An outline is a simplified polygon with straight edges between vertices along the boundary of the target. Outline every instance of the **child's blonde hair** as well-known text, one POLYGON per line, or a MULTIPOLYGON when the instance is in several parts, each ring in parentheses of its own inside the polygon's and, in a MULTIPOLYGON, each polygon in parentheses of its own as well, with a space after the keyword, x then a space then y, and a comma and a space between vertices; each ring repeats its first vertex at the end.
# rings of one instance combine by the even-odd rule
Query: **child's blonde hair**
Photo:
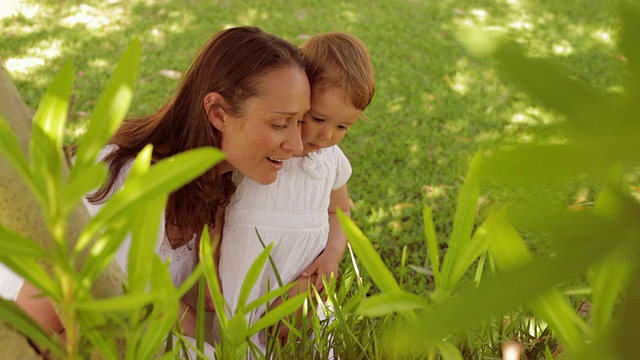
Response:
POLYGON ((336 86, 342 89, 355 108, 363 110, 370 104, 375 92, 374 72, 369 52, 365 44, 358 38, 350 34, 337 32, 315 35, 305 42, 300 47, 308 63, 308 75, 311 86, 318 86, 322 89, 327 87, 336 86))

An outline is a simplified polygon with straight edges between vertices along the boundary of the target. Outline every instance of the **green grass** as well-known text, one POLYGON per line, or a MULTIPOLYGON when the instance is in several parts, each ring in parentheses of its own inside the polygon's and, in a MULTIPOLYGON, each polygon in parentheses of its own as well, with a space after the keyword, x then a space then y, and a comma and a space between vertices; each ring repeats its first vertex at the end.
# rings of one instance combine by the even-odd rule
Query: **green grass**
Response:
MULTIPOLYGON (((366 113, 373 121, 356 125, 341 144, 355 169, 348 186, 355 206, 351 213, 355 221, 372 241, 386 263, 399 276, 402 250, 407 247, 407 264, 423 265, 426 254, 422 217, 423 204, 433 208, 437 237, 441 243, 449 238, 457 195, 473 153, 492 144, 525 141, 534 127, 559 120, 500 77, 493 65, 470 55, 456 38, 457 30, 466 24, 479 25, 523 43, 533 56, 550 56, 588 85, 611 91, 620 91, 623 64, 611 39, 615 38, 616 23, 613 4, 599 0, 565 1, 486 0, 436 1, 213 1, 196 0, 94 1, 81 5, 78 0, 61 5, 53 1, 28 2, 15 11, 0 15, 0 55, 28 105, 35 107, 48 84, 67 58, 75 58, 76 79, 73 93, 75 100, 65 141, 72 144, 82 134, 98 96, 114 69, 115 63, 133 36, 141 39, 143 46, 140 73, 130 115, 146 114, 161 106, 171 95, 180 80, 163 75, 167 70, 185 72, 200 46, 212 35, 227 26, 254 25, 299 44, 310 35, 328 31, 346 31, 357 35, 369 46, 377 76, 377 93, 366 113)), ((427 285, 424 277, 408 270, 403 279, 407 290, 423 294, 427 285)), ((483 189, 484 206, 501 199, 501 191, 483 189)), ((569 205, 575 200, 577 188, 562 199, 569 205)))

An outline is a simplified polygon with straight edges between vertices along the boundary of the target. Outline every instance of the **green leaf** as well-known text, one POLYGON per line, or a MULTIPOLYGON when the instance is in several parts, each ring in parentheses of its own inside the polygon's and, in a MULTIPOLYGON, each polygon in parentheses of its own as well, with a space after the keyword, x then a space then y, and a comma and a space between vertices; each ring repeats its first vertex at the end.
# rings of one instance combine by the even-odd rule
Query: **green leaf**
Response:
POLYGON ((550 60, 526 57, 520 46, 514 42, 505 42, 498 47, 494 55, 495 59, 500 63, 502 71, 514 82, 530 95, 538 98, 547 109, 557 111, 565 115, 571 122, 579 122, 580 127, 576 126, 576 130, 586 133, 592 132, 603 124, 601 120, 608 118, 612 120, 609 116, 613 112, 607 100, 601 95, 581 82, 570 77, 568 73, 550 60))
POLYGON ((55 357, 62 358, 64 357, 64 352, 56 342, 52 340, 50 335, 37 323, 27 315, 14 303, 5 300, 0 297, 0 321, 10 325, 28 337, 38 345, 51 352, 55 357))
MULTIPOLYGON (((461 258, 465 255, 470 245, 471 234, 474 226, 480 189, 480 166, 482 162, 482 153, 478 152, 473 158, 465 182, 461 188, 453 222, 453 227, 449 243, 449 248, 443 260, 441 275, 442 280, 440 286, 449 291, 455 287, 459 279, 453 278, 453 270, 454 264, 459 263, 461 258)), ((479 251, 476 256, 479 256, 479 251)))
POLYGON ((146 325, 139 328, 140 334, 140 340, 135 359, 146 359, 153 358, 158 351, 167 337, 171 335, 171 330, 177 322, 180 311, 179 303, 180 299, 171 279, 170 274, 166 266, 155 253, 151 258, 152 267, 150 276, 151 290, 151 294, 158 296, 153 303, 153 311, 148 323, 146 325))
POLYGON ((247 314, 262 305, 268 304, 271 300, 283 295, 296 284, 294 283, 290 283, 284 286, 279 287, 264 294, 249 303, 243 308, 243 313, 247 314))
MULTIPOLYGON (((534 297, 529 303, 538 316, 545 320, 568 349, 577 349, 583 342, 582 330, 588 331, 587 327, 558 289, 550 289, 542 294, 534 297)), ((489 243, 489 249, 501 270, 508 270, 534 261, 523 240, 517 232, 506 220, 504 210, 489 215, 486 222, 487 238, 492 239, 489 243)))
POLYGON ((238 297, 238 302, 236 312, 245 313, 245 305, 252 289, 254 285, 260 276, 264 271, 264 266, 269 256, 270 251, 273 247, 273 242, 265 247, 261 253, 257 256, 252 265, 245 276, 238 297))
POLYGON ((35 287, 42 290, 44 296, 49 296, 55 299, 60 299, 61 297, 57 287, 54 283, 50 276, 34 258, 8 255, 0 255, 0 262, 4 263, 9 268, 24 279, 25 281, 30 283, 35 287))
POLYGON ((437 347, 443 360, 462 360, 463 358, 460 352, 457 347, 450 343, 446 341, 442 341, 437 343, 437 347))
POLYGON ((105 312, 128 312, 137 310, 147 305, 159 300, 159 295, 156 293, 138 293, 136 294, 129 294, 111 298, 101 299, 93 299, 79 300, 76 304, 76 308, 83 311, 100 313, 105 312))
POLYGON ((107 176, 107 172, 106 165, 101 162, 96 164, 92 167, 87 167, 80 173, 79 173, 65 184, 63 186, 60 198, 60 212, 61 216, 66 217, 74 210, 82 198, 86 196, 91 191, 100 187, 103 183, 107 176))
POLYGON ((35 194, 37 190, 37 188, 32 178, 26 157, 23 153, 19 144, 18 139, 9 126, 4 118, 0 115, 0 155, 4 156, 28 185, 35 194))
POLYGON ((338 219, 355 253, 362 262, 364 267, 368 270, 372 280, 379 289, 384 292, 390 292, 397 293, 402 291, 392 274, 389 270, 373 247, 371 243, 353 221, 348 217, 338 208, 338 219))
MULTIPOLYGON (((628 229, 604 228, 592 233, 591 241, 585 241, 582 247, 558 252, 554 257, 542 259, 498 274, 492 278, 486 280, 476 288, 461 291, 457 297, 433 307, 432 311, 420 317, 418 322, 399 333, 395 340, 403 344, 416 344, 438 341, 448 335, 460 331, 464 331, 481 322, 507 311, 552 288, 561 282, 583 273, 592 263, 601 259, 612 251, 610 236, 620 236, 627 233, 628 229)), ((628 235, 623 241, 628 244, 636 241, 635 237, 628 235)))
POLYGON ((476 231, 469 242, 466 245, 464 251, 458 252, 458 257, 455 262, 453 262, 449 276, 449 280, 451 284, 457 284, 467 272, 471 266, 487 249, 489 240, 487 236, 483 224, 476 231))
POLYGON ((125 182, 122 189, 111 197, 104 206, 87 224, 76 245, 76 252, 87 246, 93 236, 104 226, 116 218, 123 216, 129 216, 131 209, 135 209, 137 205, 161 195, 171 193, 209 169, 223 158, 223 153, 219 150, 212 148, 196 148, 159 161, 146 173, 128 178, 125 182))
POLYGON ((77 150, 74 169, 70 175, 71 180, 87 167, 94 163, 98 153, 113 135, 126 115, 133 97, 140 59, 141 45, 139 39, 133 39, 121 57, 108 85, 99 99, 93 111, 89 126, 77 150))
POLYGON ((640 266, 638 266, 638 258, 640 254, 637 247, 631 256, 635 259, 635 265, 629 281, 629 285, 625 294, 623 303, 620 310, 619 319, 619 325, 614 329, 613 346, 616 350, 621 358, 628 359, 636 359, 640 358, 640 345, 637 334, 637 326, 640 321, 640 310, 637 308, 640 303, 640 266))
POLYGON ((404 292, 385 292, 370 296, 362 301, 358 309, 358 313, 367 316, 376 317, 395 313, 396 312, 406 312, 406 311, 423 309, 429 306, 428 302, 422 297, 415 294, 404 292))
POLYGON ((303 292, 285 301, 278 306, 268 311, 253 324, 249 329, 248 333, 250 337, 261 330, 272 326, 285 317, 291 314, 301 307, 307 298, 307 293, 303 292))
POLYGON ((425 238, 427 243, 428 255, 425 259, 429 259, 431 264, 431 268, 433 272, 434 281, 437 288, 441 282, 440 275, 439 248, 437 239, 435 231, 435 227, 432 218, 432 211, 430 207, 425 204, 424 206, 423 217, 425 233, 425 238))
POLYGON ((69 60, 59 72, 41 100, 34 116, 29 147, 29 162, 32 173, 32 178, 37 188, 36 195, 42 204, 48 224, 52 229, 52 234, 57 242, 63 241, 65 228, 54 224, 57 213, 58 196, 62 181, 62 162, 63 154, 62 150, 63 132, 68 113, 69 99, 73 86, 73 63, 69 60))
POLYGON ((634 265, 631 259, 625 258, 623 254, 615 254, 598 264, 588 271, 589 283, 592 289, 591 299, 592 303, 592 314, 593 327, 596 332, 606 329, 612 322, 614 318, 614 310, 620 299, 620 295, 628 285, 629 277, 634 265))
MULTIPOLYGON (((218 279, 218 275, 216 267, 213 262, 213 257, 214 249, 212 248, 210 236, 208 229, 205 227, 202 232, 199 251, 200 253, 200 262, 203 268, 203 272, 207 281, 208 287, 215 309, 218 319, 221 331, 225 330, 228 324, 228 320, 226 304, 218 279)), ((214 243, 219 244, 219 240, 214 243)))
POLYGON ((25 256, 33 258, 43 258, 47 257, 47 251, 32 240, 21 235, 15 233, 1 226, 0 227, 0 254, 10 254, 13 256, 25 256))

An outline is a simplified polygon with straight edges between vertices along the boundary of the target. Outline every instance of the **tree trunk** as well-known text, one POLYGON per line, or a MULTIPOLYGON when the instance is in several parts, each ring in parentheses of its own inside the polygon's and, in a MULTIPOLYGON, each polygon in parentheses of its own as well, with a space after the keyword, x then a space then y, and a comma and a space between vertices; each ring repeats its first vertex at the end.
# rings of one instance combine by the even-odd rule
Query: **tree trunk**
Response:
MULTIPOLYGON (((36 199, 11 165, 4 157, 0 156, 0 226, 34 240, 46 248, 53 248, 53 243, 48 231, 39 205, 36 199)), ((28 154, 28 146, 34 111, 26 106, 0 60, 0 114, 5 120, 13 131, 17 134, 23 153, 28 154)), ((4 357, 14 359, 25 359, 32 358, 33 351, 22 335, 0 322, 0 347, 4 357), (16 341, 20 338, 25 341, 16 341)), ((96 282, 92 291, 93 295, 97 298, 111 297, 121 294, 124 276, 118 265, 113 262, 96 282)), ((74 243, 87 222, 90 216, 84 207, 80 204, 69 220, 68 236, 70 242, 74 243)))

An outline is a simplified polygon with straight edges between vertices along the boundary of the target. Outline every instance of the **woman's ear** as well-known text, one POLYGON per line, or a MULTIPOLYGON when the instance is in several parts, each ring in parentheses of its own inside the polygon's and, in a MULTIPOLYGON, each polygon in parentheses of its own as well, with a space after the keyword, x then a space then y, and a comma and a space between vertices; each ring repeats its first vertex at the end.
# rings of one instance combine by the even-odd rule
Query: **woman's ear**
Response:
POLYGON ((225 109, 228 109, 229 107, 225 99, 220 93, 216 92, 209 92, 204 98, 203 103, 208 119, 215 128, 223 133, 227 123, 227 114, 225 109))

